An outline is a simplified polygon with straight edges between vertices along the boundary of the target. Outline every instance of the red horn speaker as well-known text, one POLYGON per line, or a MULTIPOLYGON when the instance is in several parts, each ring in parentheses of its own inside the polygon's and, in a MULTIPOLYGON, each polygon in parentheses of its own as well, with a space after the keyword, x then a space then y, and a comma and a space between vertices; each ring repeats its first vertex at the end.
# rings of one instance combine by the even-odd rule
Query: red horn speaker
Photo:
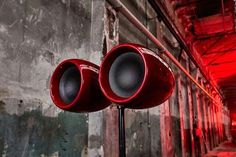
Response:
POLYGON ((100 68, 99 77, 99 81, 102 91, 107 98, 111 101, 127 108, 136 109, 141 109, 153 107, 158 105, 162 103, 169 98, 172 93, 174 88, 175 82, 173 74, 171 70, 164 60, 157 55, 152 51, 140 45, 134 44, 123 44, 115 47, 110 50, 103 61, 100 68))
POLYGON ((91 112, 100 110, 106 107, 110 104, 109 100, 102 94, 98 81, 98 75, 99 67, 96 65, 87 61, 76 59, 70 59, 64 61, 58 65, 53 74, 51 78, 50 87, 50 91, 51 97, 56 106, 64 110, 75 112, 91 112))

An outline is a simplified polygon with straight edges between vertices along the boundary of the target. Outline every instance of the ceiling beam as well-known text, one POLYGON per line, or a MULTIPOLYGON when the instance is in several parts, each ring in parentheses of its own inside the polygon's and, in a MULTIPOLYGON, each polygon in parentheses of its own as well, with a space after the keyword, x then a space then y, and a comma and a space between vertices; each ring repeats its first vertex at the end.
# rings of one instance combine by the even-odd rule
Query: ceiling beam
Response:
POLYGON ((234 47, 234 48, 222 50, 220 51, 213 51, 209 53, 205 53, 205 54, 201 56, 206 56, 216 54, 220 54, 224 53, 222 54, 229 52, 235 53, 236 51, 236 47, 234 47))
POLYGON ((205 54, 209 54, 207 52, 214 46, 218 43, 219 43, 219 40, 220 42, 223 38, 222 37, 218 37, 215 42, 210 45, 201 55, 201 56, 205 56, 205 54))
MULTIPOLYGON (((206 66, 216 66, 224 64, 224 65, 227 64, 235 63, 236 61, 236 60, 232 61, 218 62, 217 64, 216 60, 219 58, 216 58, 215 61, 213 59, 210 64, 209 62, 206 66)), ((220 57, 220 56, 219 55, 219 57, 220 57)))

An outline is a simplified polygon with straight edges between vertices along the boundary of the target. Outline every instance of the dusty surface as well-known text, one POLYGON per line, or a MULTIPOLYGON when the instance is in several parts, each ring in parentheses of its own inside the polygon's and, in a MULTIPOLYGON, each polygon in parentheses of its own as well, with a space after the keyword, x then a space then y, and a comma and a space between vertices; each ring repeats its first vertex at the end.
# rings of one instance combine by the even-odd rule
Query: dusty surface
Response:
POLYGON ((212 151, 205 155, 204 157, 236 157, 236 144, 233 144, 232 142, 226 141, 228 142, 225 142, 221 144, 212 151))

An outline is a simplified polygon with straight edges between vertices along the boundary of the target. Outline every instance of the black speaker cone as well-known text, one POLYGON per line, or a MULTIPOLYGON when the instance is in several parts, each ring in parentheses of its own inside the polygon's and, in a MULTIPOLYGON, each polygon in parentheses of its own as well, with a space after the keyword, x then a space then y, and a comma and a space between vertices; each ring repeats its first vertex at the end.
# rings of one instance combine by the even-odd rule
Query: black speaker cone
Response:
POLYGON ((72 66, 65 70, 60 80, 59 85, 59 92, 60 96, 64 103, 68 104, 72 102, 75 99, 80 88, 81 78, 80 73, 76 67, 74 66, 72 66))
POLYGON ((115 94, 121 97, 126 98, 131 96, 138 90, 142 83, 144 76, 144 64, 142 58, 139 54, 132 52, 129 52, 122 54, 117 57, 112 64, 109 73, 109 83, 112 90, 115 94))

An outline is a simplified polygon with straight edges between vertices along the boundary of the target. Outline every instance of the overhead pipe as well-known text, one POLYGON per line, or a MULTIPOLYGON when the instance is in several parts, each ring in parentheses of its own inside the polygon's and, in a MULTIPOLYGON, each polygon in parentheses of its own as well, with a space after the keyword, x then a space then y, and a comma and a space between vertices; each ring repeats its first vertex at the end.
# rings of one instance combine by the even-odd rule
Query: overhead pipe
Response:
POLYGON ((189 73, 179 62, 164 46, 146 27, 128 10, 120 0, 107 0, 115 9, 121 13, 135 26, 145 35, 155 44, 160 48, 164 55, 165 54, 170 60, 174 61, 173 62, 186 76, 198 87, 211 99, 218 104, 216 105, 220 107, 222 106, 219 106, 219 102, 215 100, 216 99, 203 88, 189 73))

